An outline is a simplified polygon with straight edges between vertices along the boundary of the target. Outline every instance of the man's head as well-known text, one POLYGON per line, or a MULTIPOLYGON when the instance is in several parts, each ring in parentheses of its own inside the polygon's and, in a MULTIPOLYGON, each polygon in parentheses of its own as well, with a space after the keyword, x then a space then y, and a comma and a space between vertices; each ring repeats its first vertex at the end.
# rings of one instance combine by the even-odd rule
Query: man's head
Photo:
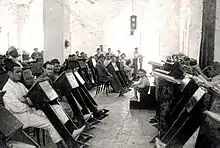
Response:
POLYGON ((109 60, 111 59, 111 57, 109 53, 106 53, 106 59, 109 60))
POLYGON ((96 50, 98 54, 102 51, 100 50, 102 49, 98 48, 96 50))
POLYGON ((38 48, 34 48, 34 51, 37 52, 38 52, 38 48))
POLYGON ((136 46, 135 51, 136 52, 138 52, 138 48, 136 46))
POLYGON ((14 58, 16 58, 20 56, 18 52, 18 49, 13 46, 12 46, 8 48, 7 54, 14 58))
POLYGON ((100 50, 103 51, 103 45, 100 45, 100 50))
POLYGON ((81 56, 83 57, 84 56, 84 52, 81 52, 80 55, 81 56))
POLYGON ((54 69, 54 65, 49 61, 48 61, 44 63, 43 66, 44 73, 48 76, 52 76, 53 74, 54 69))
POLYGON ((143 69, 139 69, 138 71, 138 75, 141 79, 142 78, 147 75, 146 74, 147 72, 143 69))
POLYGON ((59 73, 60 69, 60 63, 58 59, 54 59, 50 61, 52 62, 50 63, 52 63, 54 67, 54 71, 55 73, 59 73))
POLYGON ((76 56, 79 56, 79 51, 77 51, 75 52, 76 56))
POLYGON ((17 82, 21 80, 22 73, 22 69, 21 69, 20 65, 19 65, 16 63, 11 59, 6 59, 4 60, 5 66, 5 68, 9 77, 12 81, 17 82))
POLYGON ((116 56, 114 55, 112 55, 111 58, 112 62, 116 62, 117 60, 116 56))
POLYGON ((102 63, 103 63, 105 59, 104 55, 101 54, 98 58, 98 60, 102 63))
POLYGON ((121 55, 121 59, 125 59, 126 57, 125 53, 122 53, 121 55))
POLYGON ((111 48, 108 48, 108 52, 111 53, 111 48))

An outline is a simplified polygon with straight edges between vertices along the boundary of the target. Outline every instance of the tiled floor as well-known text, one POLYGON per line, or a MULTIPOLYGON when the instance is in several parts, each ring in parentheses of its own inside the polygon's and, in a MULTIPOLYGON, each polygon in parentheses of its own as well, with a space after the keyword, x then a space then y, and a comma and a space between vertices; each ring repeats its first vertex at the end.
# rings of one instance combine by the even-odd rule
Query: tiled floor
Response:
POLYGON ((105 104, 111 110, 110 114, 107 118, 103 120, 103 123, 100 123, 95 130, 91 131, 95 136, 89 143, 91 148, 149 148, 154 147, 148 143, 156 133, 156 129, 148 123, 149 119, 155 114, 154 111, 134 110, 129 110, 129 99, 132 95, 131 91, 123 97, 119 97, 118 98, 116 94, 112 94, 107 97, 104 95, 99 95, 96 99, 99 104, 105 104))
MULTIPOLYGON (((97 124, 95 129, 91 130, 89 133, 93 134, 94 138, 87 142, 90 144, 89 148, 153 148, 154 146, 153 144, 149 144, 149 142, 152 138, 157 132, 157 129, 152 126, 148 122, 153 115, 154 117, 155 111, 139 110, 129 110, 129 99, 133 96, 132 92, 129 92, 122 97, 118 97, 117 94, 111 94, 107 97, 105 94, 101 94, 95 97, 95 100, 102 106, 106 106, 106 108, 110 109, 110 113, 108 117, 103 120, 102 119, 102 123, 97 124)), ((196 133, 183 148, 193 148, 194 142, 196 137, 196 133)), ((47 138, 47 146, 44 148, 54 148, 57 147, 51 144, 51 140, 47 138)))

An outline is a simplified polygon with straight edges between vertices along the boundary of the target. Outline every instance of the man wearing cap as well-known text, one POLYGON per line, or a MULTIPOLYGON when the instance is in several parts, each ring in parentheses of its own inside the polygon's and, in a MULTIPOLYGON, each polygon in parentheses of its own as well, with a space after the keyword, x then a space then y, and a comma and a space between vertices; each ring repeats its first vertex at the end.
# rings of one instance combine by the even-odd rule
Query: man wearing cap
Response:
POLYGON ((17 58, 21 55, 18 53, 18 49, 13 46, 11 46, 10 48, 9 46, 7 53, 6 53, 9 59, 12 59, 14 63, 15 62, 17 64, 22 68, 23 66, 22 65, 17 58))
POLYGON ((42 53, 38 52, 38 48, 34 48, 34 51, 31 56, 32 59, 35 60, 39 58, 42 58, 41 54, 42 53))

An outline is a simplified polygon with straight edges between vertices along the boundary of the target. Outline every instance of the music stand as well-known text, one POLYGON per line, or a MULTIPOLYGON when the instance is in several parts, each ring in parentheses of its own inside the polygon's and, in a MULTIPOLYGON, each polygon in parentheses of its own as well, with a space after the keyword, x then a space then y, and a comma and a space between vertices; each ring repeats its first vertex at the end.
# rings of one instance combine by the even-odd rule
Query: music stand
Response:
POLYGON ((77 71, 73 73, 77 82, 79 85, 80 93, 84 96, 83 99, 88 99, 84 102, 88 101, 95 105, 97 105, 97 104, 90 94, 89 93, 86 87, 85 86, 85 82, 78 72, 77 71))
POLYGON ((167 127, 166 126, 165 122, 168 116, 169 106, 169 105, 173 100, 174 88, 179 85, 181 84, 181 80, 175 79, 172 77, 163 73, 153 71, 151 75, 155 77, 156 87, 156 99, 158 103, 157 106, 157 114, 159 118, 158 127, 158 133, 150 142, 150 143, 154 142, 156 137, 158 137, 160 138, 166 130, 167 127), (164 110, 162 112, 162 107, 160 106, 164 106, 164 110))
POLYGON ((181 93, 178 97, 177 99, 176 97, 177 102, 172 102, 171 106, 171 110, 169 114, 168 123, 171 124, 175 121, 182 110, 186 104, 195 92, 199 87, 199 86, 194 80, 194 79, 187 77, 185 77, 182 81, 180 85, 180 93, 181 93))
POLYGON ((166 144, 166 146, 168 146, 173 142, 174 138, 177 138, 182 145, 184 145, 197 129, 201 123, 201 122, 203 119, 202 115, 203 111, 203 102, 205 95, 207 92, 207 90, 205 88, 199 87, 188 102, 185 106, 183 110, 181 112, 179 116, 172 125, 166 133, 161 139, 162 142, 166 144))
POLYGON ((33 86, 31 87, 26 95, 26 97, 29 97, 36 109, 41 109, 47 117, 51 123, 68 146, 69 146, 70 143, 74 143, 77 146, 78 141, 75 141, 72 136, 71 134, 65 126, 60 120, 49 103, 54 100, 58 98, 58 96, 57 94, 50 84, 47 79, 40 79, 36 82, 35 82, 33 86))
POLYGON ((82 98, 77 89, 79 86, 79 85, 73 74, 71 70, 66 70, 68 71, 65 71, 55 80, 53 84, 55 88, 60 90, 62 94, 63 95, 65 96, 67 100, 70 105, 71 108, 74 113, 75 117, 76 117, 80 124, 80 126, 83 126, 85 122, 83 115, 83 114, 81 111, 83 108, 84 107, 84 111, 88 113, 89 112, 84 103, 83 102, 82 98), (74 89, 74 93, 72 92, 74 89), (83 106, 81 106, 82 104, 83 106), (79 102, 80 101, 82 102, 79 102))
POLYGON ((98 112, 98 113, 104 115, 97 118, 100 120, 104 118, 105 116, 106 118, 106 113, 110 111, 106 109, 97 110, 96 106, 98 106, 97 104, 86 88, 84 84, 85 84, 85 82, 77 71, 73 73, 79 85, 79 89, 78 87, 80 94, 81 92, 81 95, 85 101, 85 103, 91 112, 95 113, 98 112))

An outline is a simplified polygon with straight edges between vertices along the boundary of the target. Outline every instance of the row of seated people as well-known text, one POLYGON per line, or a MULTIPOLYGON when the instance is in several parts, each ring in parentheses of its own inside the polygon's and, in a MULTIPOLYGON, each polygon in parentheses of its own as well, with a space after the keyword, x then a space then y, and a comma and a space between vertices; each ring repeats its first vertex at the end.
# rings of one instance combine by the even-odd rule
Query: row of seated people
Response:
MULTIPOLYGON (((130 71, 132 70, 127 67, 129 67, 125 62, 125 54, 123 54, 119 57, 117 57, 112 54, 108 54, 107 52, 106 56, 104 56, 102 54, 98 57, 91 57, 87 60, 87 56, 84 52, 79 56, 75 55, 71 55, 65 60, 64 64, 60 67, 60 62, 56 59, 52 60, 51 62, 53 63, 54 67, 54 74, 57 75, 61 74, 64 71, 68 69, 75 70, 73 71, 78 71, 85 81, 85 86, 86 84, 87 89, 91 89, 93 86, 98 85, 105 83, 110 83, 111 87, 112 85, 113 92, 119 92, 120 96, 127 91, 132 82, 130 78, 128 73, 129 69, 130 71), (105 64, 104 66, 102 65, 105 64)), ((27 63, 21 63, 26 67, 30 67, 32 72, 34 76, 39 77, 43 72, 44 71, 42 67, 43 67, 42 59, 36 59, 36 61, 35 62, 27 63)), ((7 52, 8 57, 12 59, 19 64, 17 60, 18 54, 17 50, 14 48, 8 48, 11 50, 7 52)), ((31 86, 30 84, 29 87, 31 86)))
POLYGON ((97 58, 97 63, 95 69, 98 75, 98 79, 100 83, 110 83, 113 89, 113 92, 119 93, 119 96, 123 95, 125 93, 129 90, 129 86, 130 87, 132 82, 128 79, 128 77, 123 69, 124 67, 120 65, 120 64, 119 60, 118 62, 115 55, 111 55, 111 56, 108 54, 105 55, 107 56, 101 55, 97 58))
POLYGON ((204 71, 198 65, 196 60, 188 57, 183 54, 175 54, 168 57, 162 64, 158 63, 151 63, 154 68, 153 75, 157 77, 157 97, 159 105, 159 109, 157 113, 158 118, 152 118, 150 122, 155 123, 159 122, 158 128, 160 133, 156 143, 157 147, 183 147, 183 146, 197 129, 200 127, 200 130, 195 147, 201 148, 202 147, 219 147, 219 132, 213 130, 220 128, 219 127, 219 123, 216 124, 220 119, 218 115, 211 113, 206 110, 211 110, 212 112, 219 113, 219 109, 214 110, 218 105, 219 90, 218 87, 219 82, 217 72, 211 72, 212 74, 215 73, 214 77, 209 77, 209 75, 205 75, 204 71))
POLYGON ((129 79, 124 69, 124 67, 117 59, 116 61, 116 56, 113 55, 111 56, 107 54, 106 57, 103 55, 101 55, 95 59, 94 57, 90 57, 89 59, 79 58, 78 59, 76 55, 70 55, 69 57, 60 68, 60 72, 65 71, 63 70, 73 69, 74 71, 78 71, 83 78, 86 82, 86 84, 87 88, 91 88, 91 84, 93 86, 103 84, 107 84, 108 82, 111 86, 114 92, 120 93, 120 95, 121 95, 126 92, 131 85, 132 82, 129 79))
MULTIPOLYGON (((114 55, 106 54, 106 56, 101 55, 98 57, 93 57, 87 58, 86 54, 82 52, 81 56, 73 55, 69 55, 69 56, 61 66, 60 63, 57 59, 52 60, 51 62, 52 62, 54 66, 54 70, 55 74, 60 74, 64 71, 68 69, 71 69, 75 71, 78 71, 85 81, 85 86, 86 84, 87 89, 92 89, 94 86, 99 85, 106 82, 106 80, 109 81, 112 87, 114 92, 123 92, 130 86, 132 82, 130 77, 132 69, 127 65, 132 62, 129 62, 125 63, 125 56, 126 55, 122 54, 120 59, 114 55), (103 72, 105 68, 106 72, 107 70, 107 73, 103 72), (113 77, 110 80, 109 77, 113 77), (104 67, 101 66, 104 64, 104 67)), ((41 61, 33 63, 34 62, 28 64, 31 68, 34 75, 38 77, 39 76, 43 73, 42 65, 43 65, 41 61)))
MULTIPOLYGON (((54 84, 54 80, 59 77, 54 70, 54 66, 59 63, 55 59, 51 62, 46 62, 43 66, 44 72, 37 80, 29 81, 25 81, 24 72, 22 75, 22 69, 21 64, 14 60, 10 58, 4 60, 4 67, 7 73, 7 76, 5 76, 5 80, 2 85, 2 90, 7 92, 6 93, 3 98, 5 108, 9 110, 16 117, 24 124, 23 128, 30 127, 44 128, 48 131, 54 143, 56 143, 58 147, 64 147, 62 142, 63 138, 62 131, 58 131, 54 126, 54 121, 48 120, 48 114, 42 111, 41 107, 37 108, 37 111, 33 106, 33 100, 24 97, 28 92, 27 88, 20 82, 23 77, 23 82, 29 89, 32 85, 46 77, 50 85, 53 91, 54 84)), ((60 99, 55 99, 49 102, 49 104, 55 112, 63 124, 68 130, 73 138, 76 138, 85 128, 85 124, 90 125, 85 122, 85 116, 92 112, 94 117, 100 119, 105 117, 107 110, 99 110, 97 105, 88 93, 85 87, 81 87, 81 94, 80 94, 78 89, 78 96, 72 97, 79 101, 71 102, 69 101, 73 98, 63 97, 57 97, 60 99), (70 114, 66 115, 64 110, 63 112, 62 106, 70 114), (84 94, 84 98, 79 96, 84 94), (86 98, 88 100, 82 100, 86 98), (74 117, 72 117, 74 113, 74 117)), ((78 147, 78 143, 67 139, 67 144, 68 142, 69 147, 78 147)), ((36 98, 44 97, 37 92, 32 93, 31 97, 36 98)), ((59 89, 59 90, 55 89, 59 95, 65 96, 63 92, 59 89)), ((23 67, 23 71, 28 70, 23 67)), ((66 82, 61 82, 61 86, 64 83, 66 82)), ((73 72, 68 73, 73 75, 73 72)), ((30 77, 31 73, 27 76, 30 77)))

